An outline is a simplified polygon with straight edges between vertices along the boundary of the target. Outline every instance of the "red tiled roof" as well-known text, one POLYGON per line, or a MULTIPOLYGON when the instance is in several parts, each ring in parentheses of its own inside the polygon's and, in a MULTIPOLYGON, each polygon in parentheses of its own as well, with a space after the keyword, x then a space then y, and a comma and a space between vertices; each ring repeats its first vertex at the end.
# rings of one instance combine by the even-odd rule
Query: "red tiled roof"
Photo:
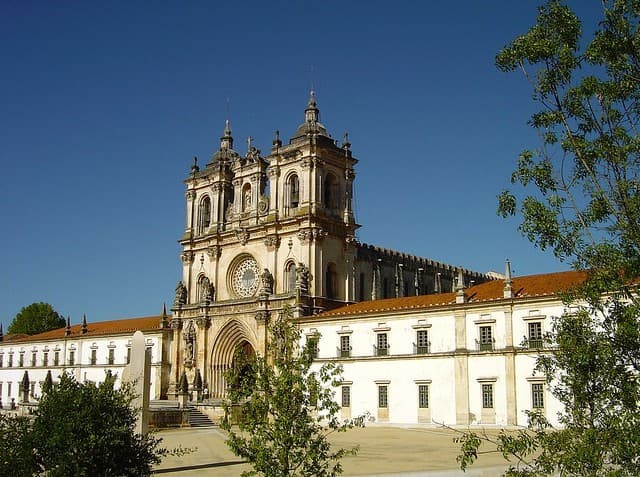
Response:
POLYGON ((71 332, 69 336, 65 336, 66 328, 64 327, 34 335, 14 335, 19 337, 15 338, 10 335, 4 337, 3 341, 5 340, 13 342, 23 342, 51 340, 66 338, 72 338, 127 333, 133 333, 138 330, 143 331, 148 331, 159 330, 162 318, 162 316, 152 316, 148 317, 133 318, 98 322, 87 322, 87 332, 82 334, 82 325, 79 324, 71 326, 71 332), (7 340, 8 336, 11 339, 7 340))
MULTIPOLYGON (((359 302, 322 313, 315 317, 351 316, 361 314, 408 310, 455 304, 455 292, 367 301, 359 302)), ((563 272, 516 277, 512 279, 512 290, 515 298, 552 296, 576 286, 585 281, 588 273, 579 271, 565 271, 563 272)), ((479 284, 464 290, 466 297, 466 303, 474 303, 500 300, 504 300, 504 280, 494 280, 479 284)))

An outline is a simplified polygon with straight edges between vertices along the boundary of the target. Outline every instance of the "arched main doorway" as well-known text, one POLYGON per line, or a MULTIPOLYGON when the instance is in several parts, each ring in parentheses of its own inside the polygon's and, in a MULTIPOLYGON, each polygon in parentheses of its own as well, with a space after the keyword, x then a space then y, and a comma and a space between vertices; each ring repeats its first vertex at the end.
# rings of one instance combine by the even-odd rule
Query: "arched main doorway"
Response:
POLYGON ((230 321, 219 333, 214 343, 211 359, 210 384, 210 396, 215 399, 225 397, 227 386, 224 375, 233 365, 234 356, 236 349, 240 349, 247 358, 255 356, 255 351, 254 347, 251 343, 247 333, 239 322, 235 321, 230 321))

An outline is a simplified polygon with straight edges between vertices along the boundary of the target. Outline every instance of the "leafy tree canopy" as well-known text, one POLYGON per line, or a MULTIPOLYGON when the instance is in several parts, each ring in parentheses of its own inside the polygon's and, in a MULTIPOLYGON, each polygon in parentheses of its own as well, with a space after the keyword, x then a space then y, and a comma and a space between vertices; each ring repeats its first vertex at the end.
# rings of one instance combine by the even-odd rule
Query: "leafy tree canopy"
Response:
POLYGON ((240 350, 236 353, 234 365, 227 375, 227 382, 229 386, 229 401, 226 406, 227 416, 239 416, 238 427, 233 426, 230 417, 224 421, 222 427, 229 432, 228 446, 235 454, 248 460, 254 470, 243 473, 243 476, 260 475, 267 477, 316 476, 326 477, 339 475, 342 471, 340 459, 346 455, 354 454, 358 449, 332 449, 327 436, 333 432, 342 432, 355 426, 363 426, 365 416, 343 421, 338 418, 339 408, 332 389, 341 383, 341 367, 333 364, 325 364, 316 371, 312 371, 313 349, 299 349, 300 331, 289 319, 291 314, 285 310, 270 328, 270 341, 267 347, 267 357, 257 356, 248 357, 240 350))
POLYGON ((569 7, 556 0, 550 0, 538 9, 537 23, 526 33, 514 39, 496 57, 497 67, 504 71, 521 71, 533 86, 533 97, 540 109, 530 117, 530 125, 540 134, 541 147, 522 151, 511 179, 514 188, 499 194, 499 213, 504 216, 521 215, 520 231, 541 249, 550 249, 562 260, 571 260, 576 268, 589 271, 585 285, 562 296, 572 312, 556 319, 545 341, 554 351, 538 358, 537 369, 546 375, 549 389, 565 408, 559 417, 561 428, 553 430, 543 415, 530 413, 531 428, 517 433, 503 432, 496 438, 472 432, 464 435, 459 460, 463 469, 475 460, 481 441, 494 443, 496 450, 516 462, 507 475, 620 476, 640 475, 640 379, 640 305, 634 279, 640 275, 640 87, 640 3, 636 0, 602 0, 602 19, 589 40, 582 39, 582 22, 569 7))
POLYGON ((31 335, 40 333, 54 329, 60 328, 65 326, 65 319, 57 313, 49 303, 39 302, 23 307, 14 318, 9 327, 7 332, 13 334, 26 334, 31 335))
POLYGON ((132 389, 126 384, 119 389, 114 389, 114 378, 109 376, 100 384, 77 382, 71 375, 63 374, 58 381, 44 393, 33 421, 18 417, 0 416, 0 475, 27 476, 37 475, 58 476, 151 476, 151 467, 165 455, 183 453, 184 449, 169 450, 159 447, 160 439, 150 435, 135 434, 136 413, 131 407, 133 396, 132 389))

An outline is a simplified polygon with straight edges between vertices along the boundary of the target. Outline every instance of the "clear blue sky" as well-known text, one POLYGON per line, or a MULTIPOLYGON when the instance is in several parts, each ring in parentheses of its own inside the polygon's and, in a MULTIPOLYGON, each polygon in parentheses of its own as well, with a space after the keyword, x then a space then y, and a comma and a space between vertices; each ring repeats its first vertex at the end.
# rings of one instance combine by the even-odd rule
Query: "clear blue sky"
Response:
MULTIPOLYGON (((529 88, 522 76, 501 74, 494 67, 495 52, 534 23, 538 2, 503 0, 445 2, 385 1, 262 2, 25 2, 4 0, 0 5, 0 221, 0 321, 6 326, 23 305, 44 300, 77 324, 83 313, 93 321, 159 313, 163 302, 172 303, 174 286, 181 276, 178 240, 185 227, 184 183, 193 155, 205 163, 218 146, 228 108, 238 152, 246 153, 246 136, 254 136, 256 146, 268 152, 275 128, 287 140, 301 121, 311 85, 315 88, 323 122, 336 139, 348 130, 354 155, 359 159, 356 182, 356 209, 361 241, 432 258, 479 271, 502 270, 507 256, 518 275, 560 270, 569 267, 534 249, 517 233, 517 221, 496 217, 496 194, 506 186, 520 149, 539 144, 526 122, 533 107, 529 88)), ((600 1, 572 2, 581 16, 593 25, 600 12, 600 1)))

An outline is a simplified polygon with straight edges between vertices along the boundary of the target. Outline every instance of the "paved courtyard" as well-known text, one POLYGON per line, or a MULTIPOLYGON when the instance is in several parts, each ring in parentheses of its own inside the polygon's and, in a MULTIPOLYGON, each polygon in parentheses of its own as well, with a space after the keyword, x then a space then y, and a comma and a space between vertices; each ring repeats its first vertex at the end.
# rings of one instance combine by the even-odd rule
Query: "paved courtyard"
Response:
MULTIPOLYGON (((481 455, 479 460, 467 473, 462 473, 457 466, 455 459, 458 451, 458 445, 453 443, 454 431, 436 428, 398 428, 371 426, 364 429, 355 429, 339 434, 333 435, 331 439, 334 444, 343 447, 359 445, 360 450, 357 455, 343 458, 344 476, 396 476, 401 477, 436 476, 455 476, 492 477, 499 476, 506 466, 501 456, 494 453, 481 455)), ((190 448, 197 447, 197 451, 181 457, 168 457, 156 468, 157 474, 169 477, 219 476, 238 477, 243 470, 249 469, 248 465, 241 462, 239 458, 230 452, 224 442, 226 433, 218 428, 161 430, 158 435, 163 438, 163 446, 170 448, 180 445, 190 448)))

